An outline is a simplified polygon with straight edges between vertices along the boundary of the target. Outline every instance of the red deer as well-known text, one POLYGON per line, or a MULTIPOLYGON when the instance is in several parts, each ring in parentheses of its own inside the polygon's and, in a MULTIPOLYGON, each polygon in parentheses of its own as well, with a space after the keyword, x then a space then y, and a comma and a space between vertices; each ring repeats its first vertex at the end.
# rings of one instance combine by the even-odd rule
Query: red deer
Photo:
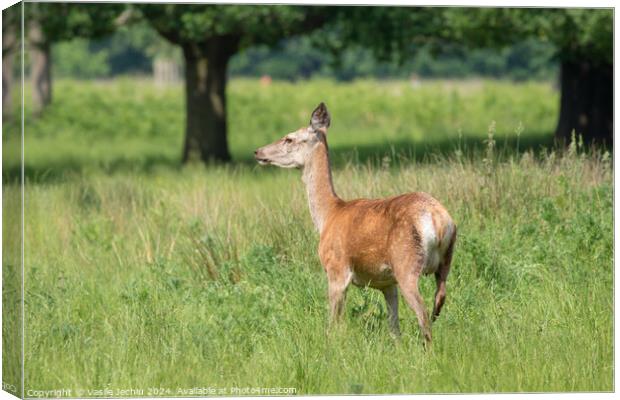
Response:
POLYGON ((331 317, 331 321, 338 321, 343 313, 345 294, 350 283, 364 287, 368 286, 382 291, 387 304, 390 328, 393 334, 400 335, 398 315, 398 287, 407 303, 415 312, 426 343, 431 344, 431 324, 418 286, 421 275, 434 274, 437 286, 432 314, 433 322, 439 314, 446 298, 446 280, 449 272, 456 235, 456 226, 445 208, 429 194, 418 192, 382 199, 361 199, 346 201, 339 198, 335 192, 332 180, 327 141, 327 130, 330 125, 330 114, 322 102, 312 113, 310 124, 286 135, 278 141, 255 150, 255 158, 262 165, 273 165, 284 168, 302 168, 302 179, 305 184, 313 223, 320 234, 319 257, 327 275, 331 317))

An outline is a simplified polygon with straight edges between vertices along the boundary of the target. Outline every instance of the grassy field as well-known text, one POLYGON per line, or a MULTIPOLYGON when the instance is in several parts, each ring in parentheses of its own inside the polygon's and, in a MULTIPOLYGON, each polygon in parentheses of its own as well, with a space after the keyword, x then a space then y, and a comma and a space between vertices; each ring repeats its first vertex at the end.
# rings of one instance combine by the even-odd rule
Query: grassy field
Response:
MULTIPOLYGON (((379 159, 386 154, 397 154, 420 160, 432 153, 452 153, 459 142, 463 148, 481 144, 492 121, 496 122, 498 144, 525 147, 551 144, 551 133, 555 127, 559 98, 551 85, 536 83, 519 84, 491 81, 431 81, 413 89, 407 82, 389 82, 380 84, 370 81, 342 84, 326 81, 297 84, 278 82, 264 88, 257 81, 235 80, 228 85, 231 154, 236 161, 253 163, 253 150, 308 122, 310 113, 320 101, 325 101, 334 117, 330 133, 330 147, 337 165, 379 159)), ((58 81, 54 87, 55 100, 42 119, 35 119, 27 110, 26 135, 26 174, 36 180, 46 180, 67 172, 115 172, 120 171, 147 172, 162 166, 177 167, 182 145, 184 125, 183 91, 180 86, 157 88, 149 82, 122 80, 113 84, 58 81)), ((5 175, 17 176, 19 171, 19 152, 4 151, 5 175)))
MULTIPOLYGON (((296 84, 276 83, 264 89, 255 81, 232 81, 229 89, 231 150, 237 164, 179 167, 183 116, 181 88, 155 89, 144 82, 82 83, 64 81, 55 86, 56 101, 45 115, 26 124, 26 300, 25 391, 63 388, 82 389, 81 396, 106 394, 97 390, 141 389, 141 395, 183 395, 192 387, 232 388, 259 387, 295 388, 297 394, 350 393, 437 393, 541 391, 613 391, 613 173, 609 153, 585 151, 574 144, 567 152, 547 149, 556 116, 558 96, 549 85, 493 82, 431 82, 413 90, 406 82, 338 84, 318 81, 296 84), (345 199, 383 196, 409 191, 429 191, 445 205, 460 228, 444 311, 433 327, 433 351, 424 352, 414 313, 401 301, 402 341, 396 342, 389 337, 382 294, 353 287, 348 293, 345 324, 328 336, 326 282, 316 251, 318 237, 313 231, 299 172, 256 167, 251 161, 251 150, 305 124, 313 107, 323 99, 331 108, 333 125, 328 137, 335 160, 334 181, 338 194, 345 199)), ((4 134, 4 208, 15 209, 19 198, 18 187, 10 182, 17 174, 16 142, 4 134)), ((5 291, 18 274, 16 254, 6 251, 3 258, 5 291)), ((5 216, 4 249, 17 246, 17 219, 5 216)), ((430 277, 421 286, 428 308, 435 284, 430 277)), ((6 367, 3 380, 16 379, 6 367)))

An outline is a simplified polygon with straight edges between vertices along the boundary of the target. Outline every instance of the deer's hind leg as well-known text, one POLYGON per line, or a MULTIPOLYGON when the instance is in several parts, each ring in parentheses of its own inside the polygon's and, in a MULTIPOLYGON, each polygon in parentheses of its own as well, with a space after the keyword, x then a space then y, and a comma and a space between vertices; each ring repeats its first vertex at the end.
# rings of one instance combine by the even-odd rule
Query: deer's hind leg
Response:
POLYGON ((432 321, 435 321, 439 315, 446 299, 446 282, 450 269, 454 245, 456 238, 456 233, 455 231, 450 240, 450 242, 437 272, 435 272, 436 284, 437 287, 435 295, 432 316, 432 321))
POLYGON ((395 276, 404 298, 409 306, 413 309, 416 314, 420 328, 425 340, 429 345, 432 340, 431 326, 428 314, 425 307, 424 302, 419 290, 419 279, 422 272, 424 260, 424 256, 418 249, 414 247, 415 251, 399 251, 398 254, 393 254, 393 263, 395 276))

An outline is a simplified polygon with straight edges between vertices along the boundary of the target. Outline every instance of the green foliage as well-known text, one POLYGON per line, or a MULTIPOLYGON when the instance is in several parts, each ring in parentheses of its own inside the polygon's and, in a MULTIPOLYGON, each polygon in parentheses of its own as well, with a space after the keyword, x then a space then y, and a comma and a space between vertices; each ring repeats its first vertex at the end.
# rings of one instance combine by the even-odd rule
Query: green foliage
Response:
POLYGON ((372 47, 375 53, 385 58, 395 57, 404 58, 421 43, 431 43, 434 48, 439 49, 450 43, 466 44, 475 48, 494 46, 501 47, 518 43, 530 36, 548 41, 556 47, 558 57, 562 59, 576 59, 583 57, 610 64, 612 60, 613 26, 613 9, 562 9, 540 8, 469 8, 455 7, 433 8, 397 7, 359 7, 352 11, 344 8, 339 17, 345 36, 339 39, 340 43, 351 41, 372 47))
MULTIPOLYGON (((449 77, 454 78, 480 76, 509 78, 514 80, 549 79, 555 76, 558 65, 550 59, 556 50, 550 45, 538 40, 529 40, 501 50, 489 49, 469 50, 455 46, 447 47, 437 54, 433 54, 430 48, 424 47, 418 50, 405 63, 379 61, 370 50, 353 45, 344 49, 337 59, 317 46, 312 35, 283 40, 274 49, 266 45, 256 45, 242 51, 231 59, 229 70, 231 76, 255 77, 268 75, 275 79, 295 80, 316 77, 326 77, 344 81, 363 77, 390 78, 408 78, 414 73, 422 77, 449 77)), ((114 34, 101 39, 76 39, 56 44, 53 49, 54 74, 58 76, 83 78, 104 78, 126 74, 151 74, 153 60, 159 57, 172 59, 182 64, 181 50, 160 37, 145 21, 118 28, 114 34)))
POLYGON ((71 39, 77 37, 95 37, 107 34, 114 30, 115 26, 114 21, 126 6, 122 4, 68 3, 40 2, 27 2, 24 9, 26 21, 37 21, 40 25, 46 41, 53 42, 71 39))
POLYGON ((77 38, 72 40, 59 43, 53 47, 53 62, 55 75, 62 77, 71 77, 81 79, 86 79, 96 77, 106 77, 110 72, 109 52, 105 50, 97 51, 91 51, 89 47, 89 42, 85 39, 77 38))
POLYGON ((132 23, 124 25, 118 28, 113 35, 102 39, 98 40, 93 44, 95 48, 109 48, 112 57, 120 59, 128 53, 135 52, 143 53, 145 58, 152 58, 163 57, 181 60, 179 49, 169 43, 160 36, 149 24, 142 20, 138 20, 132 23))
POLYGON ((232 76, 257 76, 268 75, 275 79, 295 80, 316 76, 329 77, 345 81, 363 77, 392 78, 408 78, 415 73, 422 77, 448 77, 457 78, 477 76, 510 78, 516 80, 549 79, 556 75, 557 65, 552 58, 555 51, 553 46, 539 40, 529 40, 501 49, 477 49, 471 50, 458 46, 447 46, 435 55, 432 48, 424 46, 416 51, 402 63, 378 60, 369 49, 354 45, 344 48, 337 57, 323 51, 313 43, 313 38, 305 36, 284 41, 271 50, 268 46, 256 46, 241 52, 231 60, 229 71, 232 76))
POLYGON ((240 37, 242 47, 255 43, 273 43, 283 37, 314 28, 315 24, 307 22, 319 17, 319 11, 325 7, 275 6, 235 5, 188 5, 140 4, 138 8, 155 29, 171 42, 179 44, 196 43, 202 43, 214 37, 240 37))
POLYGON ((489 8, 477 8, 461 11, 454 9, 446 9, 446 22, 454 29, 455 39, 475 46, 486 45, 502 46, 513 42, 524 36, 535 36, 553 43, 557 49, 558 58, 574 60, 583 57, 607 63, 612 62, 613 24, 613 9, 555 9, 521 8, 516 9, 504 8, 493 9, 489 8))
POLYGON ((53 46, 53 56, 54 74, 61 77, 70 77, 83 79, 94 78, 106 78, 120 75, 151 74, 153 61, 158 58, 172 59, 181 64, 182 60, 180 49, 172 45, 165 40, 144 21, 137 22, 119 27, 113 34, 100 38, 79 38, 58 43, 53 46))
POLYGON ((338 7, 336 21, 336 32, 325 37, 325 46, 335 52, 347 46, 351 42, 370 47, 380 59, 404 61, 412 48, 417 46, 440 43, 443 37, 449 32, 448 27, 443 25, 443 8, 425 7, 338 7))
MULTIPOLYGON (((183 122, 181 88, 160 90, 130 79, 109 84, 59 81, 57 98, 39 120, 26 119, 26 320, 25 389, 162 388, 169 397, 180 387, 296 387, 298 394, 355 393, 613 391, 613 172, 609 154, 585 153, 578 142, 566 152, 513 152, 508 143, 516 125, 524 149, 528 133, 551 129, 558 96, 543 84, 516 85, 498 82, 437 82, 412 90, 405 82, 381 83, 365 81, 345 85, 319 81, 295 85, 275 83, 267 89, 252 81, 233 81, 230 87, 231 148, 238 159, 251 155, 251 150, 305 123, 316 101, 327 100, 334 122, 329 134, 330 149, 346 162, 337 162, 333 177, 337 192, 344 198, 384 196, 414 190, 430 192, 448 208, 460 228, 445 308, 434 327, 433 352, 423 351, 414 313, 401 301, 402 342, 396 343, 389 336, 381 293, 350 288, 344 325, 327 337, 327 284, 316 253, 317 242, 298 171, 242 165, 176 167, 183 122), (419 158, 410 157, 403 147, 384 148, 400 135, 419 149, 433 149, 434 139, 449 143, 419 158), (492 131, 494 144, 478 155, 468 147, 485 139, 492 131), (383 160, 361 159, 362 148, 383 160)), ((20 218, 4 217, 3 243, 16 250, 20 218)), ((11 179, 4 179, 5 206, 16 207, 22 191, 11 179)), ((14 142, 3 135, 4 174, 15 167, 14 142)), ((5 285, 18 284, 7 265, 18 265, 19 253, 3 253, 5 285)), ((431 276, 421 282, 428 308, 435 288, 431 276)), ((5 322, 11 320, 10 308, 3 308, 5 322)), ((545 136, 535 135, 537 149, 545 136)))
POLYGON ((542 15, 538 17, 541 32, 560 48, 560 57, 567 59, 577 60, 583 56, 600 62, 613 63, 613 9, 566 9, 564 17, 546 18, 542 15))
POLYGON ((273 49, 265 45, 253 46, 241 52, 231 59, 229 73, 233 76, 254 76, 268 75, 276 79, 293 80, 307 78, 320 72, 327 60, 325 55, 313 46, 309 37, 304 36, 298 38, 282 41, 273 49))

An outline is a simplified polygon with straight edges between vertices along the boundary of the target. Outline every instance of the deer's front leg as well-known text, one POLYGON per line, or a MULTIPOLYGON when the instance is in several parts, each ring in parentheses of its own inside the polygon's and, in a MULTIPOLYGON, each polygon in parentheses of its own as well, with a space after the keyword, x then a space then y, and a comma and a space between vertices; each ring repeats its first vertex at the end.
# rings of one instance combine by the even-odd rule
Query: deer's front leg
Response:
POLYGON ((341 320, 344 309, 344 304, 346 292, 352 278, 352 274, 348 266, 341 266, 337 267, 335 266, 327 269, 328 283, 328 292, 330 304, 330 323, 333 325, 341 320))

